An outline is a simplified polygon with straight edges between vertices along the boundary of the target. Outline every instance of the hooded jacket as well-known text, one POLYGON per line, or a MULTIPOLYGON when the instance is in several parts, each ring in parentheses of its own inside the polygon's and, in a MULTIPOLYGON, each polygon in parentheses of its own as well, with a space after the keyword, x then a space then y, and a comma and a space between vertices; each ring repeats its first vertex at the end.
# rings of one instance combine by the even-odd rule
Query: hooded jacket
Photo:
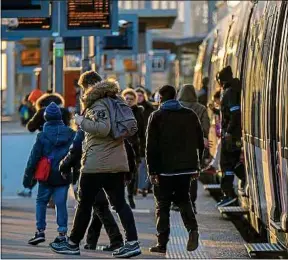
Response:
POLYGON ((38 163, 42 157, 52 157, 51 164, 51 170, 50 175, 47 181, 47 185, 56 186, 68 185, 71 181, 68 179, 64 179, 61 175, 59 168, 59 164, 61 160, 65 157, 74 138, 75 132, 70 128, 64 125, 63 120, 54 120, 45 123, 42 132, 38 133, 36 141, 33 147, 28 160, 24 175, 23 184, 25 188, 29 188, 33 186, 33 179, 38 163))
POLYGON ((115 97, 120 92, 120 88, 117 82, 114 82, 105 80, 96 84, 85 92, 82 101, 84 112, 83 111, 84 118, 80 126, 85 133, 85 136, 83 144, 83 151, 81 165, 81 172, 85 174, 106 173, 111 173, 128 172, 129 168, 127 156, 124 144, 124 140, 120 138, 116 140, 113 139, 110 133, 111 130, 110 113, 104 97, 115 97))
POLYGON ((224 89, 223 96, 221 101, 222 131, 223 134, 227 133, 231 134, 233 139, 237 141, 241 139, 241 85, 239 79, 235 78, 229 82, 224 85, 224 89))
POLYGON ((208 113, 206 107, 198 102, 197 101, 197 96, 194 87, 191 85, 184 85, 180 90, 179 94, 178 95, 178 100, 180 101, 181 105, 187 108, 191 109, 195 112, 199 119, 202 127, 203 129, 205 139, 206 138, 208 138, 210 127, 210 121, 208 115, 208 113))
POLYGON ((182 106, 177 100, 168 100, 160 106, 158 110, 152 113, 149 119, 146 136, 146 158, 149 175, 155 175, 166 174, 170 175, 177 174, 188 174, 199 170, 199 162, 202 156, 204 148, 204 140, 202 128, 195 112, 182 106))
POLYGON ((61 95, 57 93, 50 94, 46 93, 39 98, 35 104, 36 112, 32 118, 27 124, 27 128, 30 132, 34 132, 37 130, 42 131, 45 121, 44 116, 45 108, 52 102, 56 103, 60 108, 61 109, 62 119, 64 123, 67 127, 70 123, 71 116, 68 110, 69 109, 64 108, 65 101, 61 95))

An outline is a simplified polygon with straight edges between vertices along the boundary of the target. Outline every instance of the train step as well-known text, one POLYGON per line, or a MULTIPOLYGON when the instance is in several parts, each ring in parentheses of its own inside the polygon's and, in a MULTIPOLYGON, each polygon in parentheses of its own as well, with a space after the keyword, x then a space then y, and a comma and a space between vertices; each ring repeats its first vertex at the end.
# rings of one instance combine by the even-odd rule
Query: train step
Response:
POLYGON ((203 184, 204 190, 211 191, 220 191, 221 189, 220 184, 205 184, 204 186, 203 184))
POLYGON ((275 256, 274 257, 282 256, 284 257, 288 255, 287 251, 280 245, 275 243, 274 244, 270 243, 253 243, 249 244, 244 244, 245 247, 250 257, 253 258, 264 257, 270 255, 271 257, 275 256))
POLYGON ((239 206, 231 206, 229 207, 218 207, 218 209, 221 214, 232 215, 244 215, 249 213, 249 210, 239 206))

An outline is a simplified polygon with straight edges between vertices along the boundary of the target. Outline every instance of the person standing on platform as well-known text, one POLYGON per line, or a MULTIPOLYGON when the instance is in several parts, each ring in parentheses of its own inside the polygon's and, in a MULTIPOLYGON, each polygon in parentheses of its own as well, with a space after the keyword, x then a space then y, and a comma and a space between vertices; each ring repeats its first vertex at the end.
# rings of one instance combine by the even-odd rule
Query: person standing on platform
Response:
POLYGON ((165 253, 169 239, 170 228, 169 221, 169 214, 172 201, 178 206, 185 226, 189 234, 187 246, 187 251, 192 251, 197 249, 199 236, 197 223, 190 200, 189 193, 191 178, 197 178, 200 167, 200 161, 204 148, 204 137, 201 125, 197 116, 191 109, 185 108, 176 100, 176 90, 173 86, 165 85, 159 90, 160 100, 160 106, 158 110, 152 113, 149 119, 146 136, 146 158, 149 177, 151 182, 154 186, 154 194, 156 205, 156 220, 157 238, 158 242, 156 246, 150 248, 150 252, 165 253))

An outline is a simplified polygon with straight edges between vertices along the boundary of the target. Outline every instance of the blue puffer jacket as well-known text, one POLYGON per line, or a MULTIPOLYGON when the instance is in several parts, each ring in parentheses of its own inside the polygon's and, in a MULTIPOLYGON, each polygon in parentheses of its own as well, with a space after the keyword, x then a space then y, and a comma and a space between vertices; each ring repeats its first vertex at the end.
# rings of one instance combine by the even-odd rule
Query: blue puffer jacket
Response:
POLYGON ((50 175, 47 181, 47 185, 56 186, 68 185, 71 181, 68 179, 64 179, 61 174, 59 170, 59 164, 61 160, 65 157, 69 150, 70 145, 71 145, 75 135, 75 132, 70 128, 64 125, 63 120, 55 120, 44 123, 43 132, 39 133, 37 136, 36 142, 33 147, 26 167, 23 182, 23 186, 26 188, 32 188, 34 180, 33 178, 39 161, 42 157, 47 156, 52 156, 52 162, 50 175))

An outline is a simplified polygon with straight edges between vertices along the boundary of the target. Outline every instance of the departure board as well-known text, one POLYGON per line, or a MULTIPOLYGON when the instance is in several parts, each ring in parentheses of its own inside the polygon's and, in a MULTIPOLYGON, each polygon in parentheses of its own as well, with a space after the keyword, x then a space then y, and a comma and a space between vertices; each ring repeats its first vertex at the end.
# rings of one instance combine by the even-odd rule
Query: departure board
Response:
POLYGON ((23 18, 18 18, 18 22, 15 22, 9 26, 8 24, 9 31, 10 30, 50 30, 51 28, 51 18, 49 17, 36 17, 26 18, 21 17, 23 18))
POLYGON ((67 0, 67 28, 72 30, 83 29, 110 29, 111 25, 111 20, 110 22, 111 17, 110 6, 112 0, 67 0))

